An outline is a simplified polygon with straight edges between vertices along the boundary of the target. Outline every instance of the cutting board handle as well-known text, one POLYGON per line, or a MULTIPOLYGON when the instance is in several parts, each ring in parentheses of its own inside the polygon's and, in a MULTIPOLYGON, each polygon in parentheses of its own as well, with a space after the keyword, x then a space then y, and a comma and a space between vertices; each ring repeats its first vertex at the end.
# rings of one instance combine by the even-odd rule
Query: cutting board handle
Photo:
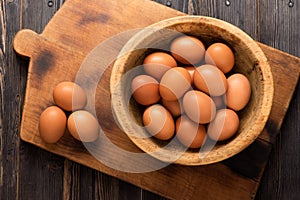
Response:
POLYGON ((16 34, 16 35, 13 42, 13 47, 15 51, 19 54, 23 56, 30 57, 36 52, 39 51, 39 47, 43 41, 44 40, 40 35, 33 31, 29 29, 24 29, 20 31, 16 34))

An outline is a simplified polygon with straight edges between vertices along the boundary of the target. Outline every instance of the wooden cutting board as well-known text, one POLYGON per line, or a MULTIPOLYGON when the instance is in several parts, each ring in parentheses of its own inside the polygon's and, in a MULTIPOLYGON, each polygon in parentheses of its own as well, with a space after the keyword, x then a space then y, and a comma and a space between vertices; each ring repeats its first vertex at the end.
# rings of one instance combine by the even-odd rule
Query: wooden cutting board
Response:
MULTIPOLYGON (((175 165, 171 165, 156 171, 145 173, 129 173, 116 170, 105 165, 89 154, 82 144, 67 134, 56 144, 46 144, 40 139, 38 131, 38 122, 41 112, 47 107, 53 104, 52 91, 56 84, 62 81, 74 81, 77 72, 88 53, 101 42, 119 33, 136 28, 141 28, 163 19, 185 14, 148 0, 124 0, 120 1, 102 0, 68 0, 52 19, 40 35, 28 30, 22 30, 16 36, 14 42, 14 48, 19 55, 30 57, 27 86, 20 135, 21 139, 44 149, 133 184, 172 199, 253 199, 255 195, 277 133, 278 133, 298 81, 300 59, 262 44, 259 44, 269 60, 273 72, 275 87, 275 96, 270 117, 264 130, 256 141, 241 153, 220 163, 196 167, 190 167, 175 165)), ((114 144, 128 151, 141 152, 118 127, 111 112, 110 101, 109 82, 112 64, 105 72, 97 87, 96 102, 97 117, 104 132, 114 144)), ((107 155, 102 155, 108 159, 114 159, 118 163, 132 162, 127 158, 121 158, 108 148, 107 155)))

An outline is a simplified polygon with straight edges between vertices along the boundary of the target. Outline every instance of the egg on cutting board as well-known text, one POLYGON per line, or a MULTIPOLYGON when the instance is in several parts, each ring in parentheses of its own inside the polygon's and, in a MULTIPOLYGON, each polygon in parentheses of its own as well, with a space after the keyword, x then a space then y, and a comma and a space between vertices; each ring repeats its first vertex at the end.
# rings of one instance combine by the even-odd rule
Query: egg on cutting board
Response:
POLYGON ((99 128, 98 120, 89 112, 84 110, 79 110, 74 112, 69 116, 67 123, 67 127, 71 135, 76 139, 83 142, 92 142, 96 140, 98 138, 100 126, 99 128))
POLYGON ((66 129, 67 119, 67 118, 63 110, 56 106, 50 106, 44 110, 40 116, 39 125, 39 132, 42 139, 44 141, 48 143, 56 143, 64 134, 66 129))
POLYGON ((87 102, 87 97, 85 91, 77 84, 73 82, 62 82, 57 85, 56 86, 53 91, 53 98, 56 105, 67 111, 71 111, 78 110, 84 108, 87 102))

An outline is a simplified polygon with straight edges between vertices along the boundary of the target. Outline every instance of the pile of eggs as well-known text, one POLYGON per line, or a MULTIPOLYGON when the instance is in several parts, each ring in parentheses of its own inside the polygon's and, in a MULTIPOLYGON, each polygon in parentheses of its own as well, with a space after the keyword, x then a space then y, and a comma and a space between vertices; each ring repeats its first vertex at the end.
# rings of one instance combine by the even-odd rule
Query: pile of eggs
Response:
POLYGON ((58 142, 60 138, 64 135, 67 129, 72 136, 76 139, 83 142, 90 142, 95 141, 98 137, 99 131, 99 127, 98 120, 89 112, 83 109, 86 105, 87 101, 87 96, 85 92, 78 84, 71 82, 61 82, 54 88, 53 93, 53 99, 55 104, 45 109, 40 116, 39 124, 39 128, 40 138, 47 143, 54 143, 58 142))
POLYGON ((233 72, 235 61, 234 54, 230 47, 223 43, 214 43, 205 48, 205 46, 199 38, 192 36, 185 35, 178 37, 171 41, 168 52, 160 51, 153 52, 145 57, 143 61, 143 65, 144 73, 134 77, 131 83, 132 96, 137 103, 145 107, 142 117, 143 125, 150 134, 156 138, 162 140, 168 140, 172 138, 176 135, 177 139, 184 145, 190 148, 199 148, 204 144, 207 138, 217 141, 223 141, 229 139, 235 134, 239 127, 239 118, 237 111, 241 110, 248 104, 251 94, 251 89, 249 80, 242 74, 233 72))

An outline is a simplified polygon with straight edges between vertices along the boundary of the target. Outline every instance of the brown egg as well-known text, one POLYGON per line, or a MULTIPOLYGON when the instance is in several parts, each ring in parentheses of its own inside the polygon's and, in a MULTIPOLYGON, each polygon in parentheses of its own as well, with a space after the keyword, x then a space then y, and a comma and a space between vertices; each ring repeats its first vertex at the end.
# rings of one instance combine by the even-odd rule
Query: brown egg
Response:
POLYGON ((246 76, 245 76, 241 74, 234 74, 227 78, 228 88, 226 94, 226 103, 228 107, 236 111, 238 111, 242 109, 246 106, 250 99, 251 93, 251 88, 250 83, 246 76))
POLYGON ((194 77, 193 82, 196 88, 210 95, 211 96, 219 96, 225 94, 225 93, 227 89, 227 80, 223 72, 213 65, 206 64, 197 68, 194 74, 194 77))
POLYGON ((176 124, 176 135, 179 141, 184 145, 190 148, 198 148, 202 146, 205 142, 206 138, 206 131, 205 126, 194 122, 190 120, 187 116, 183 115, 181 117, 177 119, 176 124))
POLYGON ((171 114, 162 106, 158 104, 156 104, 149 107, 144 111, 143 116, 143 123, 146 129, 150 134, 158 139, 163 140, 168 140, 173 137, 175 130, 175 126, 174 121, 171 114))
POLYGON ((143 66, 145 72, 149 75, 157 79, 158 80, 160 80, 164 73, 171 68, 177 66, 177 64, 174 58, 170 55, 166 53, 162 52, 156 52, 149 55, 144 59, 143 66))
POLYGON ((150 76, 146 75, 138 75, 140 76, 136 76, 132 81, 131 86, 133 97, 138 103, 147 106, 153 104, 159 101, 160 97, 159 90, 159 84, 157 80, 150 76))
POLYGON ((168 101, 164 99, 162 99, 161 102, 164 107, 171 113, 173 117, 177 117, 181 115, 184 112, 182 104, 182 99, 177 100, 173 101, 168 101))
POLYGON ((159 86, 159 90, 161 97, 168 101, 174 101, 182 97, 187 90, 191 87, 191 78, 189 72, 185 69, 181 67, 174 67, 176 68, 172 68, 166 72, 162 78, 159 86))
POLYGON ((239 120, 238 116, 233 110, 229 109, 222 109, 218 111, 217 111, 215 119, 209 124, 208 128, 207 133, 211 139, 218 141, 221 141, 226 140, 233 136, 235 134, 239 127, 239 120))
POLYGON ((90 142, 94 141, 98 138, 99 132, 99 126, 98 121, 92 114, 87 111, 83 110, 79 110, 72 113, 69 117, 67 122, 67 126, 70 133, 74 138, 80 141, 85 142, 90 142))
POLYGON ((205 48, 203 44, 198 38, 191 36, 181 36, 172 41, 170 48, 171 53, 176 60, 184 64, 195 64, 201 61, 205 53, 205 48))
POLYGON ((202 124, 209 123, 215 117, 216 109, 215 103, 213 101, 208 95, 200 91, 192 90, 186 93, 183 98, 183 107, 186 114, 191 120, 197 123, 202 124))
POLYGON ((54 88, 53 93, 53 98, 56 105, 67 111, 72 111, 84 108, 87 102, 87 97, 85 92, 80 86, 73 82, 61 82, 54 88))
POLYGON ((205 55, 205 59, 206 63, 210 64, 215 65, 224 73, 226 73, 230 71, 233 68, 235 61, 234 55, 231 49, 226 45, 222 43, 214 43, 208 47, 205 55))
POLYGON ((48 143, 55 143, 64 135, 66 128, 67 119, 65 114, 63 110, 56 106, 50 106, 42 112, 39 122, 39 132, 42 139, 44 141, 48 143))

